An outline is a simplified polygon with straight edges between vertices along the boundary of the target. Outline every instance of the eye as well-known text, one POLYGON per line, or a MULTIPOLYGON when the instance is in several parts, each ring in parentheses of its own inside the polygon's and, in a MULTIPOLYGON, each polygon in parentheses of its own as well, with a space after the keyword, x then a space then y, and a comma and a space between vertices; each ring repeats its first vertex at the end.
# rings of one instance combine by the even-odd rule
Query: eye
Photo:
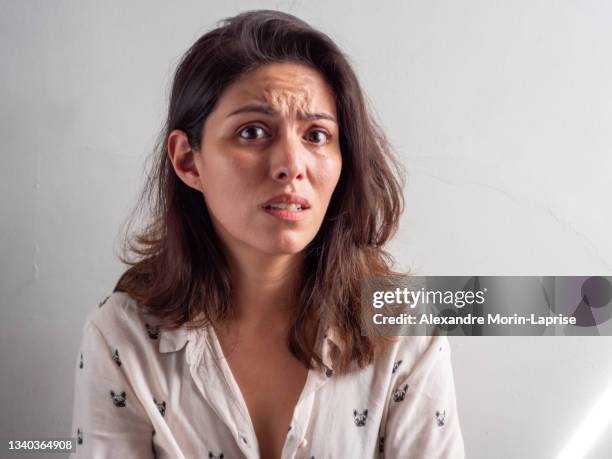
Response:
POLYGON ((307 140, 319 145, 323 145, 329 142, 331 135, 325 131, 320 129, 316 129, 309 132, 306 136, 307 140))
POLYGON ((263 138, 266 132, 262 127, 255 125, 251 125, 245 127, 239 131, 239 137, 245 140, 257 140, 263 138))

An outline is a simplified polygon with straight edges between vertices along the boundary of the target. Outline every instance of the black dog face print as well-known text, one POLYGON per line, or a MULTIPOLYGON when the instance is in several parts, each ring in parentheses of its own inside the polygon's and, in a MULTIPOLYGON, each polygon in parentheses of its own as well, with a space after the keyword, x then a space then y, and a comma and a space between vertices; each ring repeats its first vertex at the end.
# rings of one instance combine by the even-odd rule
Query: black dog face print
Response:
POLYGON ((436 411, 435 415, 436 417, 436 421, 438 426, 444 426, 445 420, 445 410, 441 412, 440 411, 436 411))
POLYGON ((157 407, 162 417, 163 416, 165 415, 166 407, 166 402, 164 401, 158 402, 154 396, 153 400, 157 407))
POLYGON ((118 350, 115 350, 115 351, 112 356, 113 359, 118 366, 122 366, 120 365, 122 364, 120 359, 118 350))
POLYGON ((400 361, 395 362, 393 366, 392 373, 393 374, 395 373, 401 364, 402 362, 402 360, 398 360, 400 361))
POLYGON ((408 384, 405 384, 403 388, 397 388, 393 394, 393 398, 395 402, 400 402, 404 400, 406 393, 407 390, 409 386, 408 384))
POLYGON ((114 404, 117 407, 125 407, 126 405, 126 393, 127 392, 123 391, 120 393, 116 393, 112 390, 110 390, 110 394, 114 404))
POLYGON ((77 444, 79 445, 83 444, 83 432, 82 432, 79 427, 77 430, 77 444))
POLYGON ((379 453, 382 454, 384 453, 384 437, 381 437, 379 441, 379 453))
POLYGON ((213 452, 209 451, 209 459, 224 459, 224 456, 222 452, 218 455, 213 454, 213 452))
POLYGON ((110 295, 108 295, 104 300, 99 303, 98 307, 102 307, 107 301, 110 297, 110 295))
POLYGON ((365 426, 367 418, 368 412, 366 408, 362 413, 361 413, 356 410, 353 411, 353 414, 355 425, 359 427, 364 426, 365 426))
POLYGON ((149 338, 154 339, 158 339, 160 334, 160 331, 154 327, 151 326, 147 323, 145 323, 146 330, 149 337, 149 338))

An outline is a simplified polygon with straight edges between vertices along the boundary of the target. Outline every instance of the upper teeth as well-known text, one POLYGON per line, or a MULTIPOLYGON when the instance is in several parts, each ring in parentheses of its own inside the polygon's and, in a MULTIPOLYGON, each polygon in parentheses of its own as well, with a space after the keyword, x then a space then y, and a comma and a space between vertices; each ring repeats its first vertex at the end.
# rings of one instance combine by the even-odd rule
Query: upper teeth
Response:
POLYGON ((279 209, 298 210, 302 210, 303 208, 301 204, 296 204, 293 203, 289 204, 272 204, 269 206, 270 208, 279 209))

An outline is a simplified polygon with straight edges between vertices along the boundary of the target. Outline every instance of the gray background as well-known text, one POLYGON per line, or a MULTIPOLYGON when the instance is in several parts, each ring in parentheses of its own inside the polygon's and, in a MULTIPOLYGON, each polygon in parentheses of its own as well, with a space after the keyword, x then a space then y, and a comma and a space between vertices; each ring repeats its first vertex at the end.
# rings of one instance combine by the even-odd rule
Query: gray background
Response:
MULTIPOLYGON (((220 19, 246 9, 261 7, 291 11, 331 35, 351 58, 379 118, 408 172, 407 205, 400 232, 390 247, 401 268, 410 267, 421 275, 612 275, 610 184, 612 168, 612 3, 604 1, 501 1, 481 0, 391 1, 375 7, 372 2, 311 1, 305 2, 192 1, 182 2, 4 1, 0 3, 1 113, 2 165, 0 169, 0 306, 0 437, 43 437, 68 435, 72 405, 72 386, 81 326, 87 313, 110 292, 123 267, 115 256, 119 231, 142 183, 144 162, 162 122, 171 72, 187 47, 220 19)), ((592 408, 603 405, 601 395, 612 387, 612 338, 525 337, 454 338, 452 342, 458 399, 468 458, 556 458, 592 408)), ((612 457, 612 427, 608 425, 589 448, 586 436, 578 440, 578 453, 591 458, 612 457)), ((610 420, 612 410, 603 411, 595 426, 602 427, 610 420)))

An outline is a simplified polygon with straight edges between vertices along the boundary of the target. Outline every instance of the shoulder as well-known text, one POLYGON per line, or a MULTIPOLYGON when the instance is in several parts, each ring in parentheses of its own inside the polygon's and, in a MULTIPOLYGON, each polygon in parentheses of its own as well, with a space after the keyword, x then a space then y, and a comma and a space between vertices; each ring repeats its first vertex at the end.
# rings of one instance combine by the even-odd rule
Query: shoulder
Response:
POLYGON ((86 319, 86 323, 90 323, 94 325, 102 331, 106 331, 117 328, 130 328, 135 325, 139 326, 143 325, 146 320, 136 301, 127 294, 123 292, 115 291, 104 298, 98 305, 98 306, 89 313, 86 319))
POLYGON ((107 296, 88 314, 83 327, 83 338, 87 338, 88 334, 97 333, 102 336, 107 343, 121 343, 128 342, 136 346, 140 344, 149 344, 148 341, 155 341, 159 339, 160 332, 155 319, 145 313, 135 300, 125 293, 117 291, 107 296))
POLYGON ((414 360, 419 360, 431 357, 446 348, 448 350, 449 346, 449 342, 447 337, 443 335, 435 335, 431 336, 402 336, 398 337, 398 341, 396 347, 398 355, 404 355, 414 360))
POLYGON ((388 374, 392 375, 392 379, 399 380, 423 376, 423 373, 428 373, 431 369, 437 365, 445 366, 450 360, 450 344, 447 336, 436 335, 432 336, 397 336, 394 342, 387 346, 383 352, 378 356, 376 364, 378 371, 382 371, 388 374))

